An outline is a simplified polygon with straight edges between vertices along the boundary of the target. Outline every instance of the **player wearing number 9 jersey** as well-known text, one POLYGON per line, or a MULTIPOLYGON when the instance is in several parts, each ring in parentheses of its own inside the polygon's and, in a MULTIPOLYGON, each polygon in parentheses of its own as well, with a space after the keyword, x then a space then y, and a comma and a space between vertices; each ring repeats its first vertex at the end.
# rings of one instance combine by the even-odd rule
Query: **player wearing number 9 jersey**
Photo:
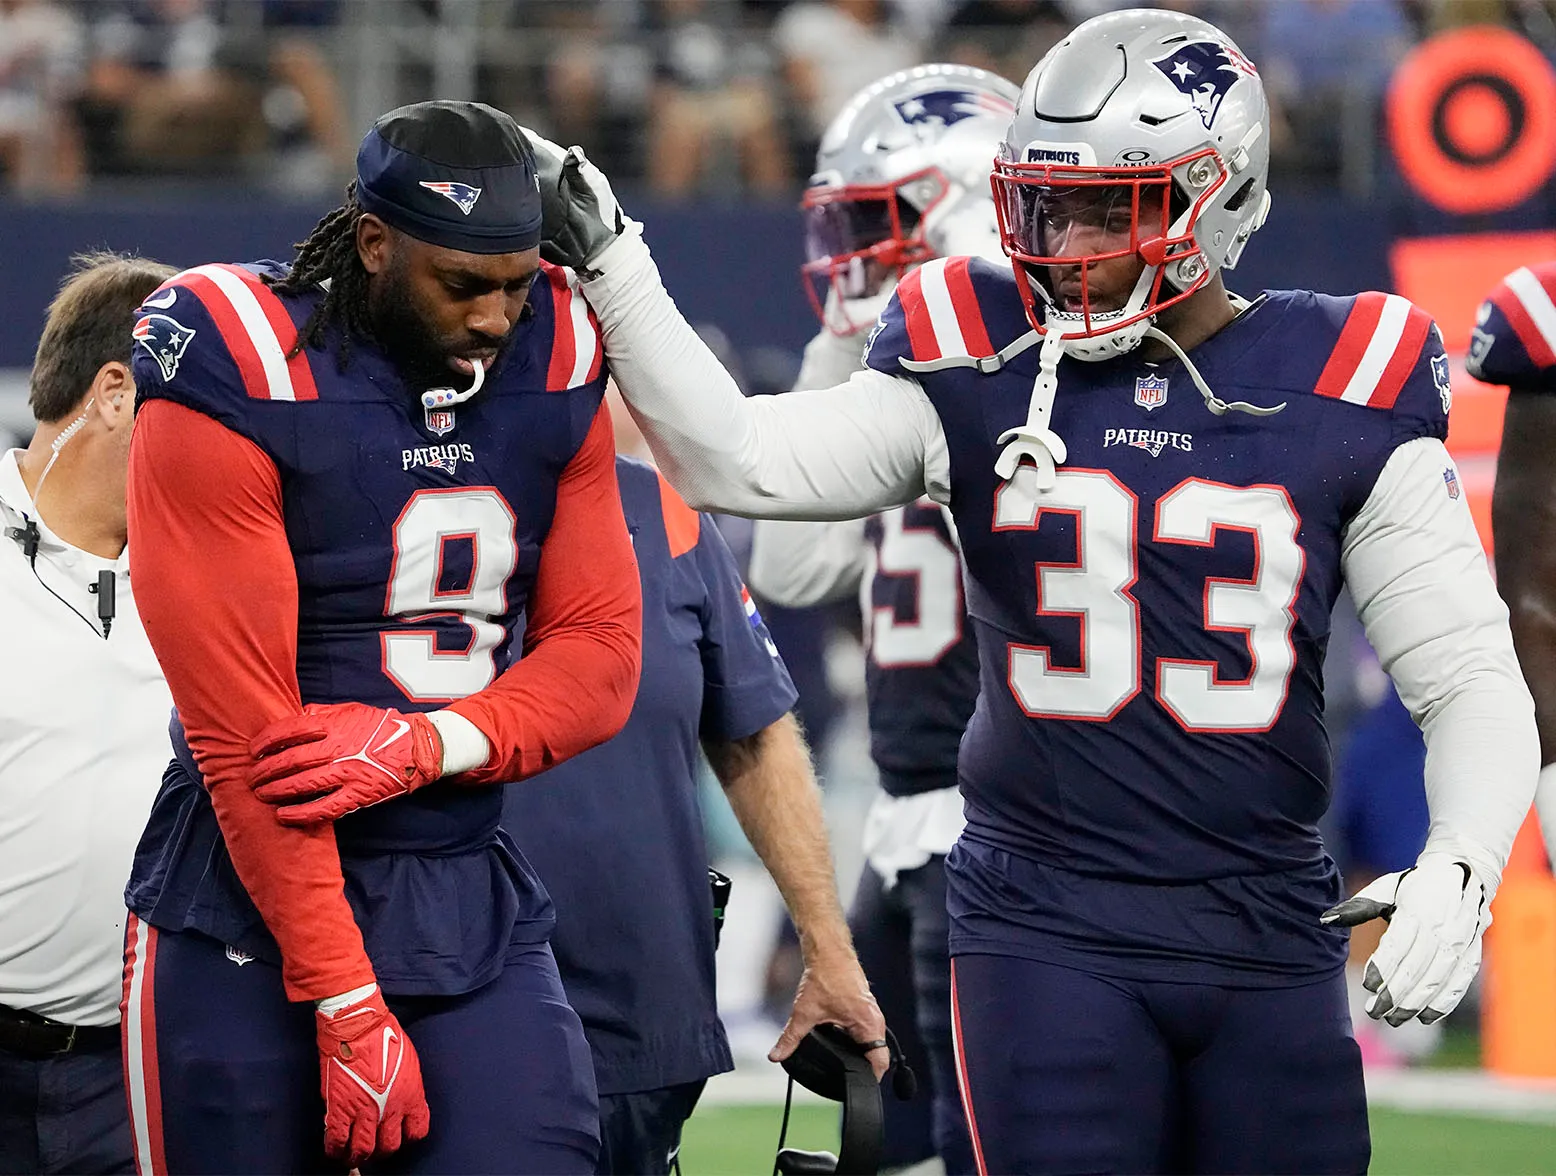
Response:
POLYGON ((1267 213, 1268 112, 1257 70, 1218 28, 1179 13, 1140 9, 1095 17, 1063 39, 1028 76, 994 171, 1008 270, 972 258, 929 262, 903 280, 875 330, 864 370, 840 387, 744 401, 675 313, 636 227, 621 224, 605 180, 578 158, 542 154, 543 191, 555 191, 543 254, 582 266, 615 376, 670 481, 694 505, 776 517, 844 517, 929 495, 951 507, 961 540, 983 684, 958 762, 968 826, 948 862, 955 1026, 962 1095, 981 1171, 1365 1171, 1370 1151, 1360 1060, 1345 1007, 1345 926, 1383 914, 1392 920, 1368 966, 1369 1014, 1397 1023, 1451 1012, 1477 970, 1488 905, 1533 792, 1538 760, 1531 701, 1444 439, 1449 377, 1437 332, 1423 313, 1398 296, 1268 292, 1250 302, 1229 295, 1221 278, 1267 213), (1346 903, 1316 827, 1330 794, 1321 671, 1331 609, 1348 584, 1369 637, 1426 737, 1431 835, 1414 868, 1383 878, 1346 903))
POLYGON ((292 265, 205 265, 180 273, 146 301, 135 329, 139 412, 131 461, 130 524, 148 632, 173 688, 176 750, 133 867, 126 975, 127 1070, 140 1171, 320 1171, 394 1153, 400 1171, 593 1173, 599 1140, 590 1052, 546 944, 554 921, 548 894, 500 827, 502 789, 612 736, 627 718, 638 680, 640 592, 617 491, 599 334, 569 275, 538 261, 540 214, 532 152, 508 116, 474 103, 426 103, 385 114, 363 141, 347 206, 323 220, 292 265))
MULTIPOLYGON (((950 1173, 971 1172, 974 1161, 957 1093, 952 1042, 944 860, 965 824, 956 779, 957 749, 978 693, 978 653, 966 614, 956 539, 946 511, 926 498, 869 518, 825 523, 761 520, 755 526, 749 575, 754 590, 781 605, 801 607, 855 593, 863 610, 870 747, 881 787, 865 822, 863 869, 849 916, 854 939, 883 1011, 927 1090, 912 1101, 885 1098, 885 1167, 904 1166, 938 1154, 950 1173)), ((970 66, 930 64, 894 73, 869 85, 847 103, 823 137, 805 202, 808 279, 824 281, 826 297, 815 299, 823 327, 806 347, 796 390, 839 386, 862 367, 865 336, 904 273, 932 258, 970 253, 1000 258, 998 226, 989 192, 990 163, 1014 108, 1017 88, 1002 78, 970 66)))

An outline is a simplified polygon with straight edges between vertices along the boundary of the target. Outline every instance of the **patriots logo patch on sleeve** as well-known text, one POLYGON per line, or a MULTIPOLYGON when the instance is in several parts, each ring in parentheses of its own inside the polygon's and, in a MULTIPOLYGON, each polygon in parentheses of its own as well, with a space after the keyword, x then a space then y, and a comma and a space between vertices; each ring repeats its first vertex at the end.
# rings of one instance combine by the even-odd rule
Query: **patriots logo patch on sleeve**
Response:
POLYGON ((1207 40, 1182 44, 1169 56, 1154 63, 1175 87, 1188 96, 1194 109, 1207 129, 1211 127, 1224 97, 1241 75, 1254 75, 1253 66, 1244 58, 1234 58, 1233 52, 1221 45, 1207 40))
POLYGON ((469 216, 484 189, 459 182, 443 181, 421 181, 420 186, 445 197, 457 206, 465 216, 469 216))
POLYGON ((1452 395, 1451 374, 1449 361, 1447 355, 1438 355, 1432 357, 1430 361, 1433 380, 1445 414, 1449 413, 1451 407, 1452 395))
POLYGON ((189 343, 196 333, 194 329, 186 327, 168 315, 154 313, 141 316, 132 329, 132 338, 156 360, 165 383, 172 380, 189 343))

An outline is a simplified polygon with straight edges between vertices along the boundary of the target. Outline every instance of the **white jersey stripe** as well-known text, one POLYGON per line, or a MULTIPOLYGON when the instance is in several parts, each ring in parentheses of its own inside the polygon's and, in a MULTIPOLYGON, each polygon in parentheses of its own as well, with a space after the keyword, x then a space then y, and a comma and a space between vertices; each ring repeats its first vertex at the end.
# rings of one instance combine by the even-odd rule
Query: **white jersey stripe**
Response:
POLYGON ((256 352, 266 375, 270 399, 295 402, 295 395, 284 349, 252 290, 242 278, 219 265, 202 265, 185 272, 203 276, 211 280, 226 298, 236 314, 256 352))
POLYGON ((1556 354, 1556 306, 1536 275, 1527 267, 1521 267, 1506 278, 1504 282, 1520 301, 1552 352, 1556 354))
POLYGON ((137 1169, 141 1176, 153 1174, 152 1142, 147 1100, 142 1011, 147 952, 149 945, 149 929, 146 923, 132 915, 134 923, 133 940, 133 960, 124 1016, 125 1069, 128 1081, 128 1098, 137 1169))
POLYGON ((1398 295, 1390 294, 1385 296, 1385 302, 1377 325, 1357 366, 1340 397, 1343 401, 1364 405, 1368 403, 1401 341, 1411 306, 1409 300, 1398 295))
POLYGON ((569 302, 569 311, 575 351, 574 367, 567 384, 569 388, 584 384, 593 365, 599 345, 597 334, 589 320, 589 308, 587 302, 578 286, 578 280, 573 270, 567 270, 567 277, 572 296, 569 302))
POLYGON ((920 287, 941 357, 967 356, 969 352, 961 331, 947 282, 945 260, 934 260, 920 267, 920 287))

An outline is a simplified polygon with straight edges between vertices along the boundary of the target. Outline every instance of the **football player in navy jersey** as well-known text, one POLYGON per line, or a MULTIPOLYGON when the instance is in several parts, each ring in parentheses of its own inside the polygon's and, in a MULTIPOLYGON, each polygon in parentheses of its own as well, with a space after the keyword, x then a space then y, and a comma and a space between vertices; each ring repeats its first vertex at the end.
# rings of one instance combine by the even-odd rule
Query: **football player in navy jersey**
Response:
POLYGON ((929 496, 950 506, 960 536, 982 685, 957 764, 968 826, 947 861, 955 1034, 964 1107, 981 1171, 1365 1171, 1370 1151, 1361 1065, 1345 1003, 1346 926, 1383 915, 1392 921, 1366 968, 1371 1017, 1436 1020, 1455 1008, 1477 970, 1489 903, 1532 795, 1539 762, 1532 703, 1444 438, 1449 394, 1447 362, 1431 319, 1397 295, 1270 291, 1250 301, 1229 294, 1221 279, 1267 214, 1268 111, 1257 69, 1214 25, 1173 11, 1131 9, 1088 20, 1055 46, 1027 78, 993 173, 1008 267, 968 258, 929 261, 903 279, 871 335, 865 369, 837 388, 744 400, 673 308, 640 234, 581 151, 541 151, 548 220, 542 256, 579 267, 616 376, 667 477, 693 506, 768 516, 842 518, 929 496), (1332 607, 1342 583, 1427 744, 1428 843, 1412 869, 1385 875, 1345 902, 1316 826, 1330 793, 1320 671, 1332 607))
POLYGON ((713 520, 688 508, 648 463, 618 457, 621 498, 639 567, 644 604, 643 673, 631 717, 620 735, 506 793, 504 825, 544 881, 559 911, 552 945, 569 999, 581 1018, 592 1051, 601 1107, 601 1173, 666 1174, 707 1077, 733 1068, 715 1001, 714 921, 697 787, 699 741, 751 843, 778 883, 798 929, 808 969, 792 1017, 774 1054, 784 1054, 820 1020, 845 1024, 863 1042, 883 1039, 885 1026, 853 950, 837 898, 819 798, 805 745, 791 711, 798 696, 713 520))
POLYGON ((363 139, 347 204, 321 221, 292 264, 203 265, 177 275, 144 302, 135 330, 138 412, 129 472, 129 521, 146 629, 173 691, 175 754, 139 848, 128 890, 124 1033, 134 1139, 140 1171, 333 1171, 387 1157, 407 1172, 593 1172, 598 1148, 597 1100, 587 1045, 547 945, 554 914, 545 890, 499 826, 503 783, 522 780, 612 736, 626 720, 639 674, 640 592, 616 486, 599 332, 570 275, 539 262, 540 208, 533 151, 511 118, 475 103, 432 102, 390 111, 363 139))
MULTIPOLYGON (((760 596, 797 608, 854 594, 862 605, 871 750, 882 788, 865 819, 864 867, 849 917, 856 944, 884 1011, 927 1090, 909 1102, 885 1097, 885 1166, 902 1166, 939 1154, 950 1173, 972 1172, 975 1163, 957 1093, 952 1041, 944 861, 965 824, 956 779, 957 749, 978 693, 978 654, 966 615, 955 532, 944 509, 927 497, 864 520, 821 522, 759 521, 754 528, 750 579, 760 596)), ((968 66, 932 64, 894 73, 865 88, 849 102, 824 134, 803 208, 807 226, 805 275, 823 326, 807 346, 796 389, 818 389, 839 385, 861 368, 865 336, 905 271, 932 258, 968 254, 1001 258, 998 227, 988 185, 992 158, 1013 113, 1018 88, 998 76, 968 66)))
POLYGON ((1556 261, 1521 267, 1503 278, 1480 305, 1465 366, 1474 378, 1509 387, 1493 496, 1493 520, 1498 588, 1509 605, 1513 638, 1536 705, 1542 764, 1536 795, 1536 806, 1548 860, 1556 863, 1556 623, 1556 530, 1552 512, 1556 505, 1556 480, 1552 474, 1552 454, 1556 452, 1556 261))

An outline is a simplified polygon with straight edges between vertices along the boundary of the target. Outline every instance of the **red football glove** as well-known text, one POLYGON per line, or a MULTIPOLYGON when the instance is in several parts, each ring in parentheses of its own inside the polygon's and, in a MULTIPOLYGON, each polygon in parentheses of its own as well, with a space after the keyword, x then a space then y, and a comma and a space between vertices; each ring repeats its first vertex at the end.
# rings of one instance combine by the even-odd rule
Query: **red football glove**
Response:
POLYGON ((273 722, 251 740, 250 751, 256 760, 249 783, 260 799, 277 806, 277 819, 285 825, 303 825, 333 821, 348 813, 401 796, 440 778, 443 744, 435 726, 422 714, 377 708, 358 703, 308 704, 302 714, 273 722))
POLYGON ((376 987, 372 994, 330 1016, 316 1009, 316 1037, 320 1058, 321 1090, 325 1105, 325 1152, 354 1167, 373 1156, 393 1153, 404 1143, 426 1138, 431 1120, 416 1051, 376 987))

